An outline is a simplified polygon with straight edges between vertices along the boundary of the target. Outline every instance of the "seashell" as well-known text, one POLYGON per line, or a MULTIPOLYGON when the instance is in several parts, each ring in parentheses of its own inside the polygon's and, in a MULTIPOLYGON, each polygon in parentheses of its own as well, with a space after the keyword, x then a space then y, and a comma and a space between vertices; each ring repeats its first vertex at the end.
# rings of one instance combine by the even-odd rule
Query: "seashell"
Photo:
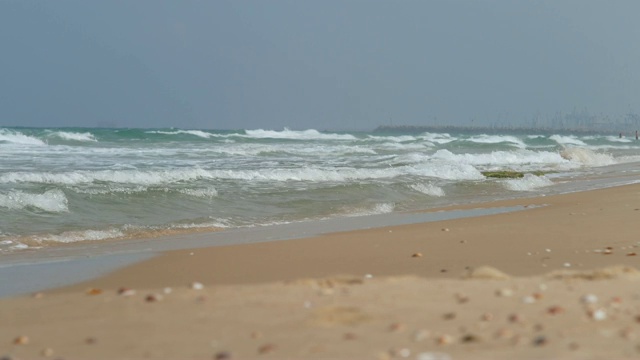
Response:
POLYGON ((24 335, 22 335, 17 337, 16 337, 13 342, 14 344, 19 345, 27 345, 29 342, 29 337, 24 335))
POLYGON ((421 329, 423 330, 417 330, 413 335, 413 340, 416 342, 420 342, 424 340, 425 340, 431 336, 431 333, 427 330, 421 329))
POLYGON ((162 300, 163 299, 162 295, 158 294, 150 294, 146 296, 145 299, 146 302, 157 302, 162 300))
POLYGON ((276 344, 268 343, 263 345, 258 348, 258 353, 261 354, 266 354, 275 351, 277 348, 276 344))
POLYGON ((481 320, 484 321, 489 321, 493 320, 494 316, 492 313, 484 313, 483 315, 482 313, 481 320))
POLYGON ((451 312, 443 314, 443 319, 448 320, 452 320, 456 318, 457 314, 454 312, 451 312))
POLYGON ((118 291, 118 295, 123 296, 131 296, 135 295, 136 291, 133 289, 128 288, 124 287, 121 287, 118 291))
POLYGON ((565 309, 559 306, 552 306, 547 309, 547 313, 552 315, 556 315, 564 312, 565 310, 565 309))
POLYGON ((521 315, 517 313, 513 313, 508 316, 508 321, 514 323, 524 323, 524 319, 521 315))
POLYGON ((503 329, 499 329, 495 334, 495 338, 500 339, 508 339, 513 337, 513 335, 514 335, 512 330, 505 328, 501 328, 503 329))
POLYGON ((86 292, 87 295, 98 295, 102 293, 103 291, 101 289, 93 288, 88 288, 86 292))
POLYGON ((595 320, 596 321, 601 321, 606 319, 607 317, 606 311, 603 309, 595 309, 597 310, 589 311, 588 313, 591 319, 595 320))
POLYGON ((522 302, 526 304, 532 304, 536 302, 536 299, 532 296, 526 296, 522 298, 522 302))
POLYGON ((49 348, 46 348, 42 350, 41 354, 45 357, 50 357, 54 355, 54 353, 53 349, 49 348))
POLYGON ((535 338, 534 337, 533 344, 535 346, 543 346, 547 344, 548 342, 548 340, 546 336, 542 336, 538 336, 535 338))
POLYGON ((587 294, 581 297, 581 302, 584 304, 594 304, 598 302, 598 298, 596 295, 592 294, 587 294))
POLYGON ((343 337, 344 340, 355 340, 359 337, 355 334, 350 332, 344 334, 343 337))
POLYGON ((202 290, 204 287, 205 286, 201 283, 197 282, 192 282, 190 285, 191 289, 198 290, 202 290))
POLYGON ((464 343, 470 343, 479 342, 480 340, 481 339, 477 336, 473 334, 466 334, 461 338, 461 342, 464 343))
POLYGON ((214 357, 215 360, 225 360, 232 359, 233 357, 231 353, 227 351, 221 351, 217 353, 216 353, 214 357))
POLYGON ((459 304, 463 304, 468 302, 469 301, 469 297, 468 296, 457 293, 458 294, 455 294, 456 299, 459 304))
POLYGON ((442 228, 441 231, 445 232, 449 232, 451 230, 448 228, 442 228))
POLYGON ((451 336, 447 334, 442 334, 444 335, 440 335, 436 340, 437 344, 440 345, 448 345, 453 343, 454 342, 454 338, 451 336))
POLYGON ((411 255, 413 256, 411 257, 416 258, 424 256, 421 254, 423 253, 418 252, 411 255))
POLYGON ((513 290, 507 288, 503 288, 496 291, 496 295, 502 297, 511 297, 513 294, 513 290))

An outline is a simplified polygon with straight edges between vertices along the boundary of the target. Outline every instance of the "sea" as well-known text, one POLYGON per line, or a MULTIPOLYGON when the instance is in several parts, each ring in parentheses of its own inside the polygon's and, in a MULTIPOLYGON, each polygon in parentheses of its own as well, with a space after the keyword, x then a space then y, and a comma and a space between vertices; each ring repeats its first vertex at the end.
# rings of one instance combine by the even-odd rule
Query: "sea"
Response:
POLYGON ((26 128, 0 127, 0 254, 41 249, 81 242, 99 242, 156 237, 169 234, 210 231, 430 209, 453 205, 550 194, 637 182, 640 169, 640 140, 617 135, 526 134, 451 133, 429 133, 330 132, 314 130, 218 130, 91 128, 26 128), (523 178, 503 179, 484 176, 486 171, 523 171, 523 178), (577 179, 614 179, 592 182, 587 187, 577 179))

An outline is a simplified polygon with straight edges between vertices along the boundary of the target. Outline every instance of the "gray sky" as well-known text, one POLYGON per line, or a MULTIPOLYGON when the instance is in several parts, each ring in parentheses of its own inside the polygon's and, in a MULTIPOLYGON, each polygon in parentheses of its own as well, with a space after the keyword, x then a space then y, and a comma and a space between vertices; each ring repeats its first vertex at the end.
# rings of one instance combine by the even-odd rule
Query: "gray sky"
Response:
POLYGON ((146 127, 216 128, 369 129, 391 121, 396 124, 450 124, 491 123, 499 120, 517 124, 534 116, 587 108, 590 113, 617 116, 640 111, 640 1, 561 0, 539 1, 494 0, 386 1, 365 0, 175 1, 150 0, 122 1, 48 1, 0 0, 0 126, 86 126, 107 125, 146 127))

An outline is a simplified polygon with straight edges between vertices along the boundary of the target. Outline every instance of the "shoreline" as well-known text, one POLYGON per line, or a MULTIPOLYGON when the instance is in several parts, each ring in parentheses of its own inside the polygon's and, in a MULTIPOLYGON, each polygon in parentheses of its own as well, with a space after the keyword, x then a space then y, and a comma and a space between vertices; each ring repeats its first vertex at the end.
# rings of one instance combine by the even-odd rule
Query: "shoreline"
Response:
POLYGON ((434 359, 480 359, 545 358, 564 359, 637 358, 640 354, 638 320, 640 316, 640 293, 637 289, 640 246, 634 226, 640 216, 640 183, 596 190, 533 198, 498 201, 490 204, 495 207, 522 206, 524 210, 481 216, 387 226, 322 234, 299 239, 173 250, 84 282, 35 294, 0 299, 0 317, 5 325, 0 330, 0 340, 10 357, 61 356, 65 358, 183 358, 206 359, 255 358, 313 358, 434 359))

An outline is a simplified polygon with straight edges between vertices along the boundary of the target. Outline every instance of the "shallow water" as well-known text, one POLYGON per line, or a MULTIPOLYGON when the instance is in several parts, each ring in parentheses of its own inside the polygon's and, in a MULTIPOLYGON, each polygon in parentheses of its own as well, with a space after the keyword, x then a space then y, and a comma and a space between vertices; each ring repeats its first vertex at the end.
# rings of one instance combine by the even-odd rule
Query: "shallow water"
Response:
POLYGON ((314 220, 400 212, 456 204, 570 191, 634 182, 640 158, 640 141, 613 136, 442 134, 433 133, 389 135, 358 132, 328 133, 314 130, 296 131, 245 130, 233 131, 163 129, 60 129, 0 128, 0 252, 45 248, 73 242, 145 237, 218 228, 236 228, 314 220), (527 175, 520 179, 493 179, 484 177, 481 172, 489 170, 544 171, 546 176, 527 175), (593 178, 592 182, 574 182, 585 177, 593 178))

